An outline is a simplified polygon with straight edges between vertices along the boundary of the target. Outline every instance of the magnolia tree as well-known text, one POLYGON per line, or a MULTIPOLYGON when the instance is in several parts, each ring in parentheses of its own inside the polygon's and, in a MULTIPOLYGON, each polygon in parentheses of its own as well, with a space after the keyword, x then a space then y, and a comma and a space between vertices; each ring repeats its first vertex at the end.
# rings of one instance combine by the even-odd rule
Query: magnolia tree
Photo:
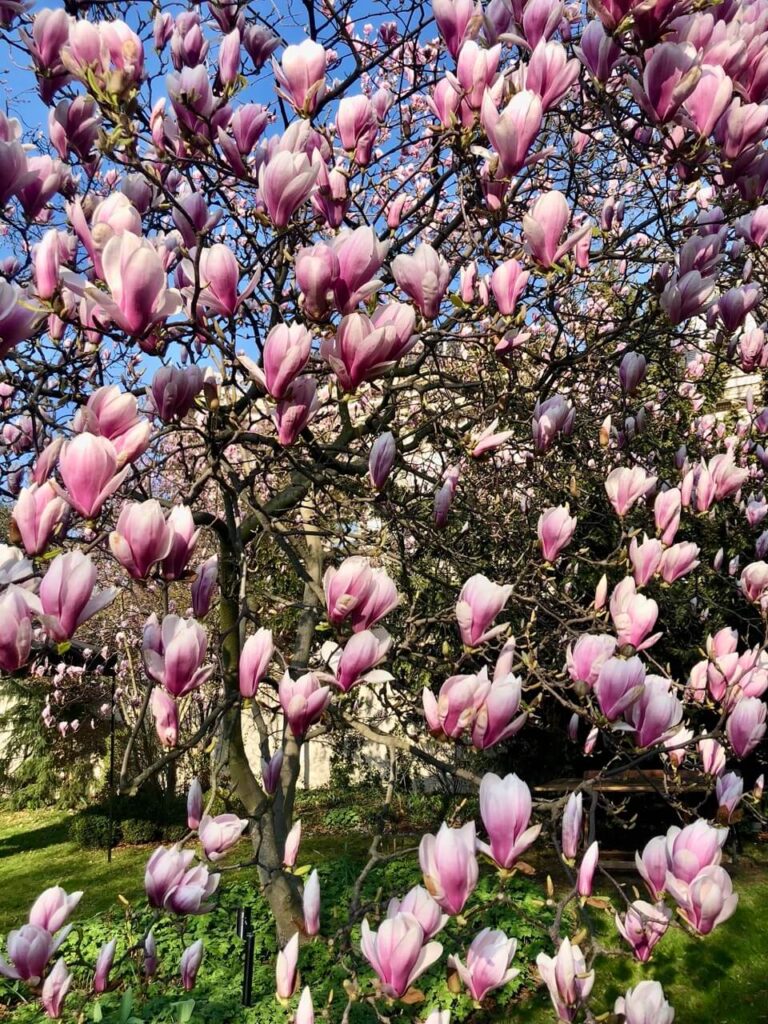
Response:
MULTIPOLYGON (((157 916, 205 914, 219 884, 215 863, 248 832, 251 870, 274 914, 278 938, 276 996, 302 1024, 315 1019, 311 990, 296 995, 303 946, 320 932, 319 880, 294 873, 302 828, 293 815, 303 746, 314 737, 354 734, 479 794, 479 820, 452 818, 418 848, 425 885, 393 896, 384 917, 358 899, 346 928, 363 927, 351 949, 347 995, 389 1020, 410 1013, 422 972, 450 970, 477 1004, 514 977, 515 937, 466 921, 465 947, 444 950, 437 936, 450 915, 464 922, 481 870, 503 887, 527 850, 552 845, 569 882, 552 895, 551 949, 537 960, 558 1020, 590 1020, 596 943, 585 906, 601 873, 623 904, 615 924, 630 953, 643 962, 673 922, 704 936, 733 914, 738 900, 721 859, 730 821, 762 811, 758 748, 766 731, 768 577, 762 379, 768 348, 761 311, 768 219, 768 3, 514 0, 302 4, 74 2, 30 12, 26 3, 0 0, 6 116, 0 114, 2 479, 13 522, 0 564, 0 666, 7 673, 52 677, 45 725, 65 731, 70 645, 114 659, 122 750, 118 790, 128 794, 200 751, 210 751, 210 786, 190 785, 188 842, 154 851, 146 867, 146 895, 157 916), (599 810, 622 817, 605 783, 644 772, 682 820, 637 853, 646 899, 617 885, 600 864, 599 810), (525 744, 527 734, 561 753, 583 747, 595 770, 562 795, 535 801, 519 776, 482 771, 525 744), (238 813, 210 815, 217 793, 225 792, 238 813)), ((1 973, 26 985, 55 1018, 73 979, 59 950, 79 895, 49 888, 9 939, 1 973)), ((631 1024, 674 1019, 659 983, 647 979, 618 1000, 614 1011, 631 1024)), ((152 930, 121 952, 152 977, 159 956, 152 930)), ((91 988, 106 990, 117 946, 107 938, 91 988)), ((183 953, 182 984, 191 989, 204 951, 199 941, 183 953)))

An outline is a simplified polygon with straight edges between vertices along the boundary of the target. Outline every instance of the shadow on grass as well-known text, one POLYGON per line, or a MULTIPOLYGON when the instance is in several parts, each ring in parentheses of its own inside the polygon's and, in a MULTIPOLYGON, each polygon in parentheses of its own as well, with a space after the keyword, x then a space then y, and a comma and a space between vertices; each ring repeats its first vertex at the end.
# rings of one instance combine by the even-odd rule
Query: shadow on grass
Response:
POLYGON ((61 820, 50 824, 17 832, 0 839, 0 858, 14 856, 24 852, 37 851, 66 843, 68 840, 66 820, 61 820))

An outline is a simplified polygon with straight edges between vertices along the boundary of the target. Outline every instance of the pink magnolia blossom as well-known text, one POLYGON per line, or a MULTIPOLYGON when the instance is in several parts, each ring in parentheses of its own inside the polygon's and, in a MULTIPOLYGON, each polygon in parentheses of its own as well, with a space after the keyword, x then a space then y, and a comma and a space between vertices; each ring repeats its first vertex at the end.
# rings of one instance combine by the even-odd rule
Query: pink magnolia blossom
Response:
POLYGON ((664 740, 680 724, 683 714, 683 705, 675 692, 670 689, 670 680, 656 675, 647 675, 641 694, 625 712, 626 721, 635 728, 635 744, 641 748, 651 746, 664 740))
POLYGON ((441 931, 449 919, 448 915, 444 914, 436 901, 423 886, 416 885, 401 899, 394 898, 390 900, 387 909, 387 917, 391 918, 400 913, 407 913, 415 917, 422 928, 425 938, 429 939, 441 931))
POLYGON ((398 285, 414 302, 422 314, 428 319, 434 319, 438 316, 441 302, 450 282, 451 276, 450 268, 445 259, 426 243, 421 243, 412 255, 400 254, 392 261, 391 270, 398 285))
POLYGON ((617 515, 623 517, 638 500, 653 490, 657 481, 657 477, 649 477, 642 468, 637 467, 620 467, 613 470, 605 480, 605 489, 609 499, 617 515))
POLYGON ((319 399, 317 393, 317 383, 314 378, 304 375, 296 378, 289 384, 283 397, 278 403, 274 415, 274 419, 277 430, 279 444, 287 446, 293 445, 319 409, 319 399))
POLYGON ((201 964, 204 952, 203 939, 199 939, 184 949, 181 957, 179 969, 183 987, 185 991, 190 991, 194 988, 198 971, 201 964))
POLYGON ((61 886, 55 886, 45 890, 38 896, 29 912, 28 923, 48 931, 52 934, 59 931, 67 922, 79 903, 84 892, 78 891, 68 894, 61 886))
POLYGON ((393 999, 401 999, 414 982, 439 959, 443 948, 439 942, 434 941, 424 942, 425 937, 419 922, 409 913, 399 913, 382 921, 377 933, 371 930, 366 917, 362 924, 361 950, 380 980, 383 995, 393 999))
POLYGON ((566 666, 571 679, 576 683, 588 689, 592 688, 596 682, 603 664, 615 653, 616 639, 607 634, 582 634, 574 645, 569 646, 566 652, 566 666))
POLYGON ((202 787, 198 779, 195 777, 189 787, 187 798, 187 824, 189 829, 196 830, 203 815, 203 794, 202 787))
POLYGON ((706 867, 720 865, 722 850, 729 830, 712 826, 706 820, 700 819, 682 829, 677 826, 670 827, 665 840, 668 871, 667 888, 671 877, 683 884, 688 884, 706 867))
POLYGON ((475 852, 476 843, 474 822, 469 822, 460 828, 450 828, 446 823, 442 824, 436 836, 431 834, 424 835, 419 846, 419 859, 427 890, 448 914, 459 914, 478 881, 479 870, 475 852))
POLYGON ((283 855, 283 862, 284 866, 291 868, 295 865, 300 845, 302 832, 302 825, 301 820, 297 820, 290 829, 285 839, 283 855))
POLYGON ((595 840, 586 850, 581 861, 577 874, 577 889, 579 896, 585 899, 592 895, 593 880, 599 857, 599 844, 595 840))
POLYGON ((607 659, 600 670, 594 689, 601 710, 609 721, 615 721, 632 705, 639 699, 644 690, 645 682, 645 669, 639 657, 635 656, 625 660, 615 657, 607 659))
POLYGON ((57 1019, 61 1016, 64 1000, 71 986, 73 978, 69 971, 63 958, 59 958, 44 981, 41 993, 41 1002, 46 1015, 52 1019, 57 1019))
POLYGON ((757 697, 745 697, 738 702, 728 718, 726 724, 726 734, 736 756, 742 758, 748 756, 757 746, 765 736, 767 727, 766 720, 768 710, 766 704, 757 697))
POLYGON ((369 457, 369 477, 373 486, 377 490, 382 490, 388 479, 394 465, 397 450, 395 436, 390 432, 386 432, 378 436, 372 445, 369 457))
POLYGON ((765 604, 766 600, 766 591, 768 587, 768 564, 764 561, 757 561, 746 566, 740 575, 740 586, 747 599, 754 603, 765 604))
POLYGON ((330 692, 328 686, 321 686, 320 681, 313 673, 306 673, 294 681, 287 670, 279 683, 279 700, 287 722, 297 740, 302 741, 309 727, 320 719, 330 699, 330 692))
POLYGON ((191 594, 193 613, 196 618, 200 619, 205 617, 210 609, 218 578, 218 555, 212 555, 198 566, 196 575, 191 587, 191 594))
POLYGON ((532 809, 531 795, 528 787, 515 773, 502 778, 492 773, 486 773, 481 782, 479 795, 481 816, 489 838, 489 844, 478 843, 478 849, 490 856, 499 868, 510 869, 520 857, 535 841, 541 830, 541 824, 529 826, 532 809))
POLYGON ((485 642, 502 632, 506 626, 491 627, 492 622, 503 609, 512 591, 512 585, 497 585, 481 574, 476 574, 466 581, 461 590, 456 607, 456 615, 463 643, 473 647, 485 642))
POLYGON ((64 444, 59 459, 59 469, 64 487, 63 496, 72 507, 86 519, 93 519, 98 515, 107 499, 120 487, 130 470, 128 465, 118 472, 118 457, 113 443, 105 438, 83 432, 64 444))
POLYGON ((146 450, 151 432, 151 422, 138 415, 138 404, 134 395, 123 392, 115 384, 99 388, 93 392, 85 405, 78 408, 73 421, 73 427, 76 432, 87 432, 107 439, 112 442, 116 453, 118 468, 132 462, 146 450))
POLYGON ((532 434, 535 447, 537 452, 546 452, 554 442, 558 434, 567 436, 572 432, 575 418, 575 409, 570 402, 559 395, 555 395, 542 402, 537 402, 534 409, 532 424, 532 434))
POLYGON ((247 819, 241 819, 233 814, 221 814, 214 817, 204 815, 199 822, 198 835, 201 845, 206 857, 213 862, 220 860, 239 840, 248 823, 247 819))
POLYGON ((318 934, 320 927, 320 885, 317 871, 313 870, 305 883, 303 893, 303 921, 305 934, 309 936, 318 934))
POLYGON ((276 963, 276 994, 279 1001, 286 1002, 292 997, 298 986, 298 968, 299 934, 297 931, 277 954, 276 963))
POLYGON ((343 148, 352 154, 355 161, 361 167, 367 166, 370 162, 379 127, 377 117, 371 101, 364 95, 342 97, 339 103, 336 119, 336 129, 343 148))
POLYGON ((94 302, 122 330, 133 337, 143 336, 151 327, 163 323, 181 308, 181 296, 178 291, 167 287, 166 273, 160 255, 150 242, 130 232, 114 236, 107 242, 101 255, 104 279, 109 292, 103 291, 92 285, 79 286, 72 275, 65 275, 65 283, 74 290, 79 290, 94 302))
POLYGON ((716 794, 719 816, 723 815, 724 820, 731 821, 743 797, 744 783, 743 778, 734 772, 728 772, 716 779, 716 794))
POLYGON ((271 630, 263 627, 245 641, 241 652, 239 662, 239 687, 241 695, 246 698, 253 698, 258 690, 258 685, 265 675, 274 653, 274 645, 271 630))
POLYGON ((170 537, 170 544, 167 552, 162 561, 162 575, 165 580, 177 580, 184 577, 187 565, 194 552, 199 536, 199 530, 196 530, 192 513, 188 507, 183 505, 174 505, 168 516, 167 527, 170 537))
POLYGON ((109 984, 109 976, 113 963, 116 950, 116 940, 112 939, 103 944, 99 952, 95 966, 93 987, 96 993, 102 993, 108 990, 109 984))
POLYGON ((78 626, 109 605, 117 595, 116 588, 109 588, 99 592, 94 590, 97 573, 89 555, 85 555, 77 549, 57 556, 51 563, 40 585, 39 598, 42 612, 40 618, 48 635, 58 643, 69 640, 78 626))
POLYGON ((168 527, 162 507, 156 499, 143 502, 126 502, 122 507, 115 530, 109 536, 110 548, 114 556, 134 579, 145 579, 154 565, 166 558, 171 546, 172 534, 168 527))
POLYGON ((12 583, 0 595, 0 669, 9 673, 17 671, 29 658, 32 642, 32 615, 38 606, 32 595, 12 583))
POLYGON ((537 531, 539 541, 545 561, 554 563, 563 549, 571 542, 577 525, 577 518, 570 515, 569 504, 546 509, 539 517, 537 531))
POLYGON ((629 558, 633 568, 634 579, 637 586, 645 586, 659 569, 664 551, 661 541, 655 538, 650 539, 644 534, 642 543, 638 544, 637 536, 632 538, 629 548, 629 558))
POLYGON ((614 1013, 624 1017, 624 1024, 673 1024, 676 1013, 667 1001, 661 984, 653 980, 642 980, 634 988, 628 989, 624 996, 618 998, 614 1006, 614 1013))
POLYGON ((499 111, 490 91, 486 90, 483 96, 480 111, 480 120, 498 156, 499 172, 505 178, 515 174, 524 166, 530 150, 542 125, 543 109, 541 97, 532 89, 523 89, 515 93, 503 109, 499 111))
POLYGON ((479 750, 485 750, 496 744, 512 737, 521 729, 527 720, 527 713, 518 715, 521 699, 522 684, 520 678, 511 673, 499 672, 498 667, 486 696, 479 707, 472 724, 471 740, 474 747, 479 750))
POLYGON ((439 31, 451 56, 456 58, 464 40, 471 37, 472 33, 480 27, 482 16, 480 4, 473 0, 433 0, 432 5, 433 14, 439 31))
POLYGON ((174 614, 165 615, 160 626, 154 613, 147 622, 144 629, 143 658, 148 675, 164 686, 173 697, 179 698, 203 685, 211 677, 213 666, 201 667, 207 652, 207 636, 204 628, 193 619, 184 619, 174 614))
POLYGON ((509 966, 517 950, 517 940, 507 938, 504 932, 486 927, 474 938, 468 949, 465 966, 458 955, 449 955, 448 966, 454 968, 473 999, 478 1002, 482 1001, 489 992, 506 984, 518 975, 520 971, 509 966))
POLYGON ((546 269, 550 269, 575 247, 580 240, 591 230, 591 224, 587 222, 570 235, 561 244, 560 240, 571 217, 571 212, 565 197, 560 191, 550 191, 541 195, 523 217, 523 232, 529 251, 536 262, 546 269))
POLYGON ((291 383, 299 376, 306 366, 309 359, 312 345, 312 336, 303 325, 295 324, 290 327, 286 324, 278 324, 270 330, 264 343, 261 367, 246 357, 240 356, 240 361, 256 381, 273 397, 278 400, 284 397, 291 383))
POLYGON ((561 844, 563 856, 570 861, 574 861, 577 855, 582 832, 583 818, 583 794, 579 792, 572 792, 569 797, 563 813, 561 832, 561 844))
POLYGON ((516 259, 506 261, 498 266, 491 276, 491 288, 500 313, 504 315, 513 315, 518 301, 526 286, 530 274, 523 269, 516 259))
POLYGON ((266 759, 262 758, 261 764, 262 774, 262 783, 265 793, 271 795, 275 793, 279 782, 284 756, 282 749, 278 749, 270 759, 266 759))
POLYGON ((653 900, 658 901, 662 898, 666 888, 666 879, 669 862, 667 852, 667 837, 659 836, 650 840, 644 848, 642 854, 636 851, 635 860, 636 866, 653 900))
POLYGON ((586 962, 578 945, 572 945, 567 936, 562 941, 554 958, 540 952, 535 962, 546 985, 559 1020, 566 1022, 572 1022, 576 1012, 589 996, 594 985, 595 971, 587 971, 586 962))
POLYGON ((613 589, 609 604, 609 610, 616 632, 619 647, 630 645, 637 650, 643 650, 653 645, 660 638, 660 633, 650 635, 658 617, 658 606, 656 602, 637 592, 633 577, 627 577, 613 589))
POLYGON ((183 368, 164 366, 157 370, 153 376, 149 392, 152 406, 158 417, 165 423, 184 418, 194 406, 195 398, 203 388, 203 375, 199 367, 194 365, 183 368))
POLYGON ((386 658, 392 644, 392 639, 385 629, 378 628, 373 630, 365 630, 353 634, 344 647, 334 667, 336 685, 345 693, 362 680, 370 682, 377 678, 371 671, 386 658))
POLYGON ((423 701, 425 716, 429 730, 435 735, 442 735, 450 738, 457 739, 472 726, 479 711, 490 692, 491 682, 488 678, 487 669, 483 668, 477 675, 468 674, 449 677, 442 685, 437 698, 427 687, 423 691, 423 701))
POLYGON ((731 880, 726 871, 719 865, 705 866, 687 885, 672 875, 668 875, 667 888, 670 894, 677 903, 684 918, 695 931, 702 935, 707 935, 717 926, 730 918, 735 911, 738 903, 738 895, 734 893, 731 880))
POLYGON ((673 543, 680 522, 682 503, 680 489, 675 487, 658 492, 654 502, 654 516, 656 528, 659 533, 662 543, 669 545, 673 543))
POLYGON ((38 555, 45 551, 54 531, 64 519, 68 504, 59 496, 51 483, 47 482, 39 486, 33 482, 29 488, 24 488, 20 491, 12 513, 12 517, 28 555, 38 555))
POLYGON ((343 318, 333 338, 327 338, 321 347, 321 353, 331 366, 341 387, 347 391, 354 391, 362 382, 377 379, 398 362, 412 348, 416 341, 409 331, 401 336, 393 323, 377 324, 365 314, 354 312, 343 318))
POLYGON ((266 164, 262 164, 259 173, 259 191, 270 219, 276 228, 286 228, 294 214, 310 195, 318 175, 318 164, 312 164, 305 153, 295 153, 284 150, 274 154, 266 164))
POLYGON ((6 943, 8 963, 0 956, 0 975, 11 980, 21 980, 32 986, 39 985, 45 968, 69 933, 70 927, 61 930, 56 938, 45 929, 33 924, 26 924, 8 933, 6 943))
POLYGON ((370 628, 397 606, 399 599, 394 583, 384 569, 374 569, 366 557, 353 556, 344 560, 339 568, 329 567, 324 576, 323 583, 329 620, 336 625, 348 620, 352 623, 353 631, 359 632, 370 628))
POLYGON ((681 542, 668 547, 662 555, 660 563, 660 573, 665 582, 671 583, 685 575, 699 565, 700 548, 692 542, 681 542))
POLYGON ((281 92, 299 114, 306 115, 313 113, 323 95, 325 88, 326 54, 324 47, 310 39, 305 39, 300 44, 287 46, 279 64, 273 57, 272 66, 281 92))
POLYGON ((176 746, 178 742, 179 726, 178 706, 174 698, 163 690, 155 688, 152 692, 150 700, 150 707, 153 715, 155 727, 158 739, 163 747, 170 749, 176 746))
POLYGON ((661 902, 653 905, 641 900, 634 900, 628 907, 623 917, 616 913, 615 919, 616 927, 620 934, 630 946, 636 959, 641 962, 646 962, 650 959, 653 948, 667 931, 672 917, 671 911, 661 902))

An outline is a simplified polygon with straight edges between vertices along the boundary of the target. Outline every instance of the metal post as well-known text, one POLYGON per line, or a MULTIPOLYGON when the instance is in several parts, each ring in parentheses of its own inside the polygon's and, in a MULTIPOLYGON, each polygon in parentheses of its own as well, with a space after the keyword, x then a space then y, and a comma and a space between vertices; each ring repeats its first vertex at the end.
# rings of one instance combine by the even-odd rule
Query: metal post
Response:
POLYGON ((245 948, 244 965, 242 991, 242 1005, 249 1008, 252 1004, 252 989, 255 942, 255 933, 251 927, 244 934, 245 948))
POLYGON ((115 677, 114 672, 111 677, 110 730, 109 780, 109 824, 107 858, 111 864, 114 832, 114 778, 115 756, 115 677))

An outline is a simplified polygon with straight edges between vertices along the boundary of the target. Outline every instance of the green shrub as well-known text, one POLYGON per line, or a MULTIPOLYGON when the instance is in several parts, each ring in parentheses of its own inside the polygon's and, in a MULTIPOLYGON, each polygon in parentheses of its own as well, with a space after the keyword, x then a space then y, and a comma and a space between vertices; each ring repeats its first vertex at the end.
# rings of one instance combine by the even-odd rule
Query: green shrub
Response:
POLYGON ((187 834, 188 830, 186 823, 170 823, 162 826, 160 832, 160 837, 163 842, 171 844, 178 842, 187 834))
POLYGON ((158 825, 153 821, 134 818, 128 818, 121 821, 120 825, 122 837, 122 842, 131 845, 138 845, 152 843, 158 838, 159 830, 158 825))
MULTIPOLYGON (((101 808, 95 807, 78 813, 71 820, 68 828, 69 838, 78 846, 84 849, 106 849, 110 843, 110 822, 108 813, 104 813, 101 808)), ((112 846, 119 841, 119 826, 118 822, 112 822, 112 846)))
MULTIPOLYGON (((161 838, 167 842, 176 842, 186 834, 186 802, 184 798, 163 799, 162 794, 149 792, 130 797, 125 796, 117 797, 112 801, 113 834, 112 845, 122 842, 132 845, 138 845, 154 842, 161 838)), ((77 813, 70 822, 69 839, 82 848, 107 848, 109 841, 109 831, 110 803, 108 798, 104 798, 99 802, 77 813)))

